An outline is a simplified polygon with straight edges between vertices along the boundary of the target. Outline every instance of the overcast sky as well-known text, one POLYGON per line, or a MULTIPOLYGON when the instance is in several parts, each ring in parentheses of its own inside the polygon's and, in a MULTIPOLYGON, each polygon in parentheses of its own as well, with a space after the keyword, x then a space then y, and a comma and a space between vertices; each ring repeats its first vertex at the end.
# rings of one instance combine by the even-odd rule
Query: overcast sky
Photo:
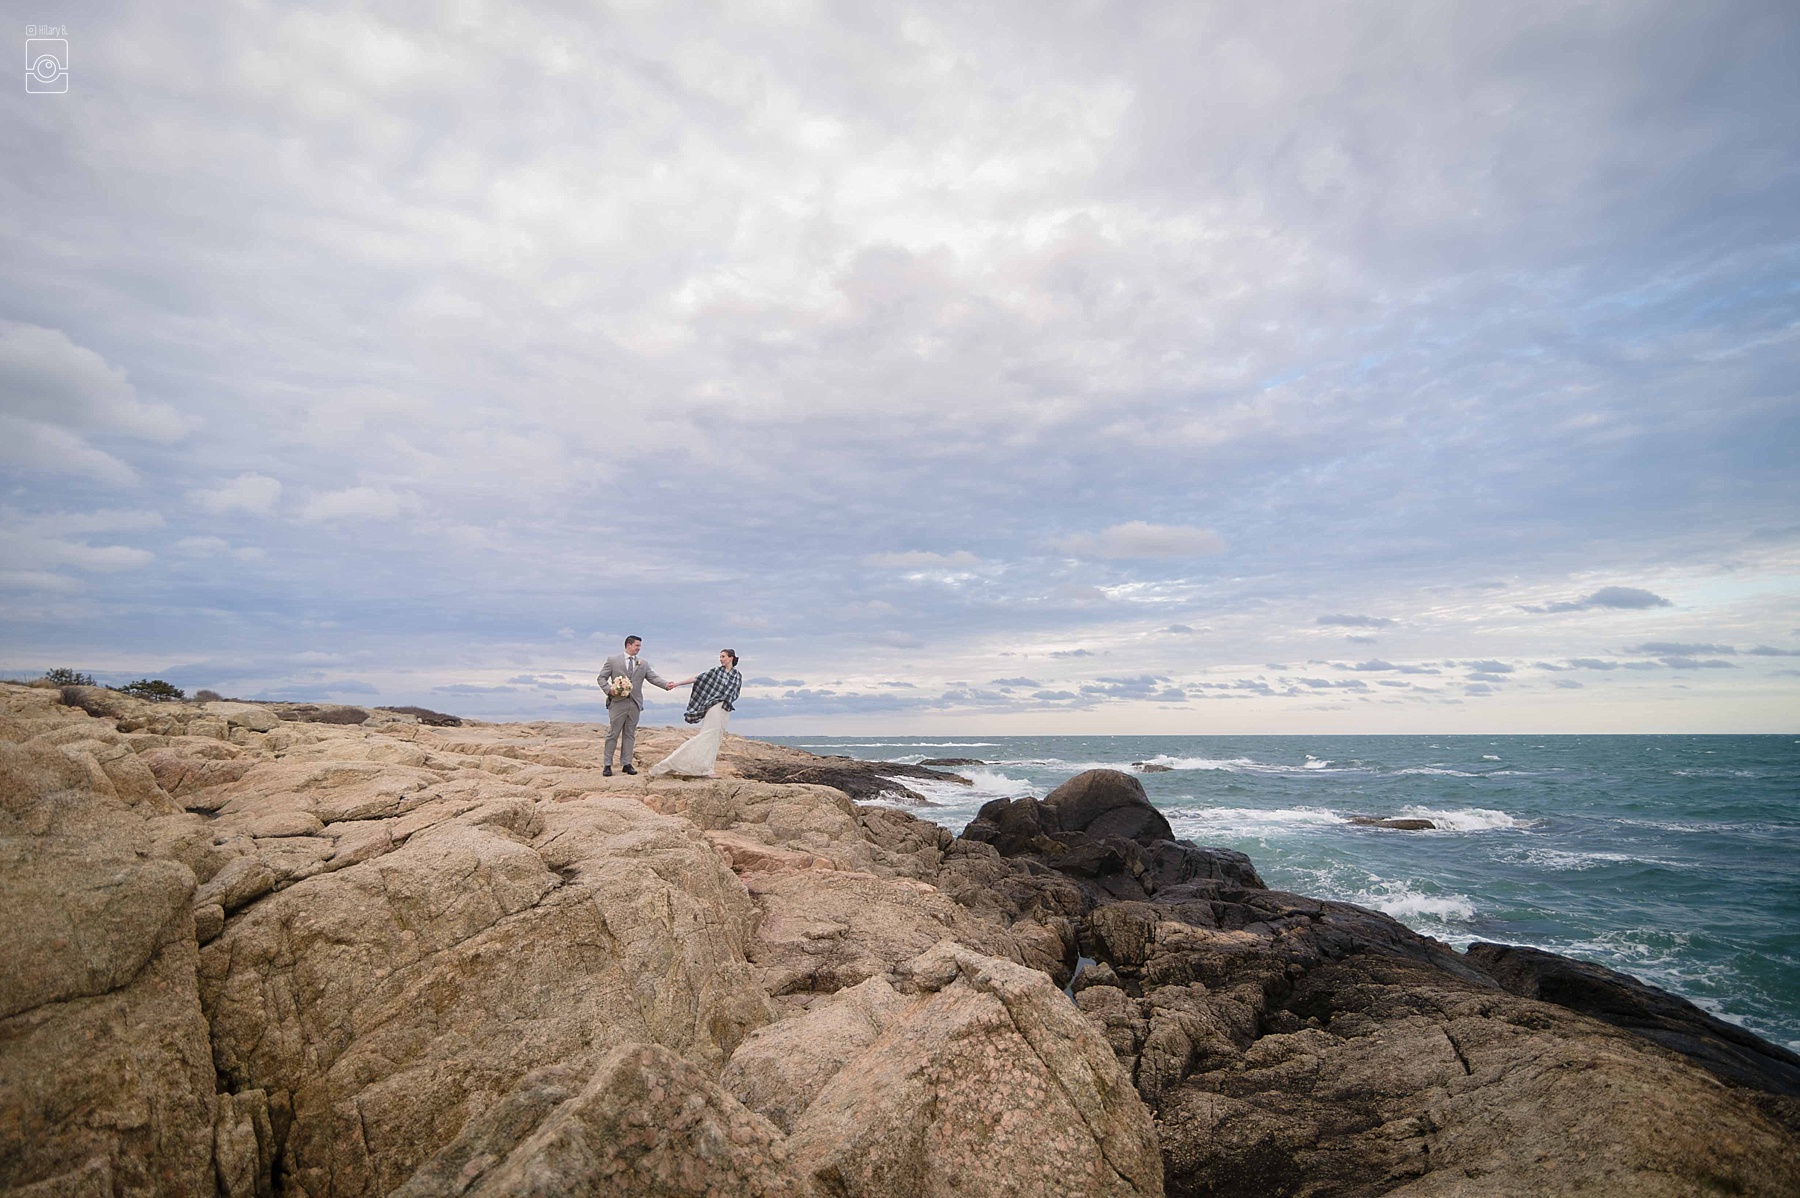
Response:
POLYGON ((477 717, 599 718, 595 670, 631 631, 662 674, 684 678, 734 645, 750 682, 734 726, 745 732, 1793 731, 1800 718, 1800 10, 1771 3, 870 4, 356 5, 69 5, 67 94, 5 93, 0 329, 0 671, 23 677, 54 665, 252 697, 419 704, 477 717))

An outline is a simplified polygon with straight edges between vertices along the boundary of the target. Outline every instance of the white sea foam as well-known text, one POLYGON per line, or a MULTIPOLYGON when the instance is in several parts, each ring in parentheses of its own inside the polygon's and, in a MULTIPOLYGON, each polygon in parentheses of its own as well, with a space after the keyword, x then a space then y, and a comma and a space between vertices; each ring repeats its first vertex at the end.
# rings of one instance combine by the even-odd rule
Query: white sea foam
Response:
POLYGON ((1416 775, 1473 778, 1481 775, 1440 766, 1406 767, 1395 772, 1397 776, 1411 776, 1416 775))
POLYGON ((1164 813, 1178 837, 1193 839, 1240 836, 1261 837, 1286 831, 1299 831, 1340 825, 1343 821, 1341 816, 1327 809, 1314 807, 1296 807, 1273 809, 1251 808, 1209 807, 1205 808, 1165 808, 1164 813))
POLYGON ((1535 821, 1518 819, 1503 811, 1481 808, 1439 809, 1420 806, 1410 806, 1400 809, 1402 817, 1428 819, 1440 830, 1467 832, 1525 829, 1534 826, 1535 821))
POLYGON ((1010 797, 1037 796, 1041 793, 1038 787, 1026 780, 1013 778, 992 770, 981 768, 965 768, 955 771, 970 780, 974 792, 994 797, 1010 797))
POLYGON ((1485 754, 1480 756, 1482 760, 1493 761, 1498 761, 1502 759, 1497 755, 1487 755, 1485 754))
POLYGON ((1265 771, 1282 767, 1272 767, 1245 757, 1222 759, 1199 757, 1178 757, 1165 754, 1159 754, 1145 759, 1145 764, 1161 765, 1177 771, 1222 771, 1229 772, 1252 771, 1265 771))
POLYGON ((915 748, 964 747, 997 747, 998 742, 835 742, 827 744, 803 744, 796 747, 811 749, 827 749, 857 747, 892 747, 915 748))
POLYGON ((1160 754, 1143 760, 1145 764, 1165 766, 1174 771, 1209 771, 1292 776, 1306 774, 1365 772, 1359 764, 1337 765, 1330 761, 1307 754, 1303 763, 1298 765, 1265 762, 1246 757, 1238 757, 1221 759, 1202 757, 1180 757, 1164 754, 1160 754))
POLYGON ((1750 825, 1691 821, 1666 821, 1639 819, 1619 819, 1619 823, 1624 826, 1637 827, 1669 832, 1686 833, 1716 833, 1745 830, 1750 825))
POLYGON ((1694 867, 1690 863, 1632 854, 1611 852, 1586 852, 1534 847, 1521 854, 1502 858, 1512 862, 1559 871, 1582 871, 1612 864, 1651 865, 1677 869, 1694 867))
POLYGON ((1414 930, 1448 940, 1467 942, 1475 938, 1468 926, 1476 917, 1475 901, 1468 895, 1454 892, 1439 892, 1407 880, 1388 879, 1345 863, 1320 868, 1299 870, 1297 877, 1270 880, 1283 888, 1371 908, 1392 916, 1414 930))
POLYGON ((1119 761, 1073 761, 1051 758, 1041 759, 1011 759, 997 760, 991 763, 996 766, 1012 766, 1044 769, 1077 773, 1095 769, 1109 769, 1130 772, 1132 763, 1119 761))
POLYGON ((1459 894, 1433 894, 1415 889, 1405 881, 1378 880, 1371 888, 1350 901, 1372 907, 1410 925, 1440 923, 1467 923, 1473 920, 1475 913, 1473 901, 1467 896, 1459 894))
MULTIPOLYGON (((934 804, 929 817, 956 832, 986 803, 997 798, 1041 797, 1041 790, 1029 781, 1013 778, 987 769, 964 769, 957 772, 970 779, 971 786, 941 780, 907 778, 899 781, 934 804)), ((895 801, 883 805, 902 805, 895 801)))

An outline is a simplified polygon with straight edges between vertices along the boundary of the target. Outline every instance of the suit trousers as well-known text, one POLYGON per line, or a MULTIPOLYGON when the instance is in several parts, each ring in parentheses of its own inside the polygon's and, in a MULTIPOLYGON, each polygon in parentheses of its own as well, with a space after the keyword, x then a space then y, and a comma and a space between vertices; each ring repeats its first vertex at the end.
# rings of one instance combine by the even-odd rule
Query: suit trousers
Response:
POLYGON ((635 736, 642 710, 640 704, 628 698, 615 700, 609 707, 609 727, 605 745, 605 764, 610 767, 613 762, 615 745, 622 741, 621 766, 634 764, 635 736))

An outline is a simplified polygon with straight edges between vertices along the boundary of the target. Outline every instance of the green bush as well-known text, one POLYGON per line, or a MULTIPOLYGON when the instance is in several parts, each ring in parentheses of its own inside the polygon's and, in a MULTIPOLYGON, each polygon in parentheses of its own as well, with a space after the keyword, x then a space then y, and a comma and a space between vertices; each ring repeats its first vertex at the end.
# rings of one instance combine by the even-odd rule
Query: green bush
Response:
POLYGON ((223 696, 217 692, 209 689, 202 689, 195 692, 194 697, 194 701, 203 703, 221 701, 223 696))
POLYGON ((122 693, 153 702, 179 701, 185 698, 184 691, 160 679, 141 679, 116 688, 122 693))
POLYGON ((56 686, 91 686, 96 685, 94 676, 64 668, 55 668, 46 671, 43 677, 44 681, 56 686))

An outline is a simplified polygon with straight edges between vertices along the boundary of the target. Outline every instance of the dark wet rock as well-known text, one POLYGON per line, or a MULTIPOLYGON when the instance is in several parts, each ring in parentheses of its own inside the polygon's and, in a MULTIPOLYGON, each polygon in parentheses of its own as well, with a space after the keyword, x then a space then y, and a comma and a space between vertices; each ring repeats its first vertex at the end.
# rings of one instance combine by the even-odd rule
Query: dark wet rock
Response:
POLYGON ((455 716, 414 705, 384 706, 375 709, 379 711, 412 716, 422 725, 434 727, 463 727, 463 719, 455 716))
POLYGON ((300 703, 296 704, 278 703, 269 706, 280 719, 295 722, 353 726, 365 723, 371 714, 363 708, 346 705, 300 703))
POLYGON ((1145 970, 1167 951, 1204 958, 1217 984, 1151 988, 1142 998, 1094 987, 1078 994, 1078 1004, 1104 1016, 1114 1046, 1135 1055, 1140 1093, 1154 1098, 1171 1195, 1455 1193, 1657 1195, 1794 1193, 1800 1174, 1792 1137, 1761 1114, 1753 1103, 1681 1060, 1594 1021, 1459 975, 1436 962, 1360 947, 1341 955, 1304 931, 1255 941, 1240 933, 1214 948, 1157 948, 1145 970))
POLYGON ((1349 816, 1346 822, 1354 825, 1375 827, 1399 830, 1435 830, 1436 826, 1432 820, 1420 818, 1385 817, 1362 816, 1349 816))
POLYGON ((1800 1056, 1709 1014, 1685 999, 1616 971, 1533 948, 1487 943, 1470 944, 1467 955, 1510 992, 1564 1007, 1634 1033, 1684 1055, 1729 1082, 1775 1094, 1800 1098, 1800 1056))
POLYGON ((1723 1086, 1675 1055, 1577 1013, 1504 991, 1478 964, 1372 910, 1273 891, 1216 886, 1205 902, 1115 902, 1096 907, 1082 925, 1082 951, 1096 959, 1073 988, 1077 1004, 1099 1027, 1157 1115, 1169 1195, 1382 1195, 1416 1182, 1420 1193, 1462 1192, 1477 1178, 1479 1193, 1788 1194, 1800 1183, 1800 1141, 1747 1092, 1723 1086))
MULTIPOLYGON (((1502 959, 1505 949, 1465 956, 1373 910, 1266 889, 1244 855, 1154 836, 1106 834, 1134 827, 1138 796, 1111 775, 1044 800, 997 800, 985 806, 946 854, 936 883, 963 903, 976 894, 1006 919, 1040 918, 1057 902, 1069 913, 1083 967, 1068 988, 1156 1114, 1169 1195, 1328 1195, 1359 1198, 1388 1193, 1591 1193, 1617 1195, 1800 1194, 1800 1137, 1792 1098, 1717 1082, 1708 1055, 1785 1079, 1783 1051, 1737 1030, 1706 1027, 1636 990, 1602 987, 1579 1002, 1561 973, 1502 959), (1621 1007, 1664 1035, 1654 1044, 1618 1013, 1621 1007)), ((1075 975, 1073 954, 1058 982, 1075 975)))
POLYGON ((1202 848, 1173 838, 1166 820, 1149 802, 1135 778, 1118 771, 1098 770, 1077 776, 1044 799, 996 799, 983 806, 962 834, 962 841, 990 845, 1000 857, 1023 861, 1076 882, 1089 896, 1090 903, 1142 900, 1154 896, 1176 902, 1204 897, 1220 885, 1261 888, 1263 884, 1248 857, 1231 849, 1202 848))
POLYGON ((1165 817, 1150 802, 1141 782, 1128 773, 1109 769, 1094 769, 1078 774, 1052 791, 1042 802, 1044 807, 1055 812, 1064 831, 1083 832, 1094 838, 1119 837, 1130 839, 1171 840, 1174 835, 1165 817))
POLYGON ((803 783, 831 786, 857 801, 900 801, 919 806, 934 806, 931 800, 895 779, 920 779, 971 785, 969 780, 954 774, 922 766, 880 761, 868 761, 839 755, 798 760, 773 759, 742 762, 737 767, 740 776, 756 781, 794 784, 803 783))

